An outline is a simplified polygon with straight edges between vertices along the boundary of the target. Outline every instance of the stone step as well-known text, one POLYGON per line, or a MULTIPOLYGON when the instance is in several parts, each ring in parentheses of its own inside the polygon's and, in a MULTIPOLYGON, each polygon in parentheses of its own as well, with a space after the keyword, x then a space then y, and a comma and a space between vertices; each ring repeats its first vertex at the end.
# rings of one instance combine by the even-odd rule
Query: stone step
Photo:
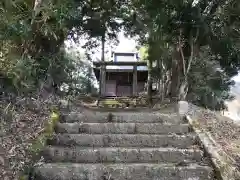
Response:
POLYGON ((142 149, 136 148, 86 148, 76 147, 72 148, 56 147, 46 147, 42 154, 44 158, 47 162, 62 162, 85 163, 185 163, 200 162, 203 156, 203 152, 197 148, 196 150, 190 149, 186 149, 164 148, 140 148, 142 149))
POLYGON ((96 112, 94 113, 85 114, 81 113, 72 113, 68 115, 65 115, 62 117, 60 122, 66 122, 70 123, 75 122, 99 123, 107 123, 111 122, 111 123, 115 122, 120 123, 163 123, 178 124, 183 123, 186 121, 178 116, 179 115, 173 114, 167 114, 157 113, 151 112, 153 113, 149 113, 143 112, 145 113, 137 112, 136 113, 130 112, 120 112, 112 113, 100 112, 96 112))
POLYGON ((100 134, 105 134, 109 133, 114 134, 133 134, 137 133, 142 134, 169 134, 173 133, 178 134, 183 134, 187 133, 191 130, 190 129, 188 124, 178 124, 180 125, 174 124, 173 124, 151 123, 58 123, 55 130, 58 133, 68 133, 75 134, 79 133, 100 134))
POLYGON ((76 146, 103 147, 169 147, 188 148, 193 145, 195 145, 197 141, 195 136, 193 134, 183 135, 157 135, 135 134, 92 134, 58 134, 53 137, 53 138, 48 140, 48 144, 50 145, 71 146, 76 146))
POLYGON ((35 168, 35 175, 34 180, 213 180, 212 173, 213 172, 211 168, 207 166, 201 166, 196 164, 192 164, 187 166, 175 166, 172 164, 117 164, 61 164, 58 163, 54 164, 44 164, 40 166, 35 168))

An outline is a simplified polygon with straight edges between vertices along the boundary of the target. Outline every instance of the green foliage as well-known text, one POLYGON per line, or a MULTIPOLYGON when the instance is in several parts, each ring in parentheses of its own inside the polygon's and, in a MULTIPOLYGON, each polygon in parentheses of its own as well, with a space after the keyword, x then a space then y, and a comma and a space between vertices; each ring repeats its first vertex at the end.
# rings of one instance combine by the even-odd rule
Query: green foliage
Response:
POLYGON ((39 156, 42 151, 46 145, 47 140, 52 138, 52 137, 54 134, 54 128, 58 122, 59 120, 59 113, 57 109, 53 107, 53 109, 49 119, 45 124, 43 133, 38 136, 38 138, 33 141, 29 149, 30 152, 32 157, 32 163, 25 167, 25 171, 23 173, 19 178, 21 180, 26 180, 31 178, 30 175, 33 171, 33 167, 34 163, 36 163, 35 161, 39 160, 40 157, 39 156))
POLYGON ((32 144, 30 148, 30 150, 33 156, 37 156, 43 149, 46 144, 47 139, 49 139, 53 136, 54 132, 54 128, 56 124, 59 120, 59 114, 55 113, 57 112, 52 112, 50 118, 46 123, 44 128, 44 132, 41 134, 39 136, 32 144))
POLYGON ((147 50, 148 52, 148 47, 144 46, 142 46, 139 50, 140 56, 142 58, 140 59, 145 61, 148 60, 148 54, 147 50))
POLYGON ((204 47, 201 51, 200 58, 193 62, 191 72, 189 78, 189 91, 187 99, 197 105, 205 107, 210 109, 219 110, 226 108, 225 105, 225 101, 232 99, 229 93, 230 89, 230 85, 233 85, 233 82, 227 74, 220 70, 220 66, 218 61, 216 61, 215 56, 210 52, 209 48, 204 47))
POLYGON ((66 56, 73 64, 75 68, 75 69, 71 71, 71 75, 70 79, 71 79, 70 83, 66 84, 65 82, 65 86, 69 86, 64 88, 68 90, 63 90, 66 92, 68 92, 68 94, 76 95, 80 93, 85 93, 83 94, 92 93, 96 93, 97 91, 96 87, 94 85, 94 80, 95 82, 93 70, 90 59, 89 58, 86 54, 80 53, 77 51, 72 50, 68 52, 67 52, 66 56))
POLYGON ((69 23, 69 19, 73 17, 73 12, 76 12, 78 7, 74 3, 74 1, 65 1, 61 0, 53 2, 54 1, 41 1, 40 5, 34 9, 34 1, 25 0, 11 1, 8 3, 0 3, 0 9, 2 12, 0 18, 0 38, 1 42, 0 49, 0 74, 4 83, 2 92, 11 92, 19 94, 27 94, 36 92, 43 82, 53 89, 58 90, 62 83, 70 83, 70 75, 74 68, 73 63, 67 58, 63 49, 64 45, 64 41, 72 27, 73 23, 69 23))
POLYGON ((166 83, 164 72, 171 71, 171 90, 175 89, 180 92, 181 84, 184 78, 188 81, 187 83, 189 87, 184 89, 189 91, 188 98, 199 105, 204 106, 211 106, 211 108, 221 109, 224 100, 232 98, 229 95, 229 86, 232 85, 230 78, 237 74, 240 66, 239 49, 239 13, 240 2, 236 0, 208 1, 176 1, 153 1, 155 0, 147 1, 142 0, 138 1, 132 1, 129 7, 135 12, 125 19, 125 28, 130 35, 138 35, 140 44, 149 45, 148 56, 148 60, 153 61, 157 60, 160 65, 152 70, 156 77, 166 83), (203 59, 200 50, 203 46, 210 47, 205 51, 209 54, 203 59), (223 72, 217 72, 215 67, 212 67, 212 58, 223 72), (161 69, 166 71, 158 71, 161 69))
MULTIPOLYGON (((88 91, 92 88, 90 84, 92 77, 86 78, 83 76, 90 76, 91 72, 84 72, 84 75, 77 79, 72 77, 72 73, 75 71, 76 65, 65 53, 63 49, 65 40, 70 38, 76 41, 83 35, 88 35, 89 39, 85 47, 91 49, 99 45, 100 37, 105 39, 100 41, 116 41, 116 35, 119 31, 121 27, 121 23, 117 20, 121 15, 126 7, 125 1, 107 1, 103 3, 102 1, 91 1, 87 2, 71 0, 69 1, 60 0, 56 1, 45 0, 40 2, 38 6, 34 6, 35 1, 26 0, 6 1, 0 3, 0 38, 1 42, 0 49, 0 73, 4 88, 2 91, 6 92, 10 91, 19 94, 25 94, 34 93, 45 84, 56 92, 64 83, 74 89, 78 89, 71 84, 82 83, 87 84, 84 90, 81 86, 78 90, 88 91)), ((89 67, 87 71, 92 71, 89 67)))
POLYGON ((102 45, 102 53, 106 41, 116 41, 117 34, 123 27, 127 35, 138 37, 141 44, 147 47, 147 51, 142 51, 143 58, 152 63, 156 61, 158 65, 150 73, 153 78, 167 84, 167 73, 171 72, 171 88, 179 91, 183 78, 188 80, 189 97, 195 102, 203 106, 210 105, 216 107, 224 100, 230 98, 228 94, 229 87, 232 83, 229 79, 236 74, 240 67, 239 48, 239 18, 240 2, 236 0, 207 1, 189 1, 165 0, 161 1, 153 0, 125 1, 115 0, 99 1, 101 0, 92 1, 60 0, 56 1, 44 0, 35 8, 34 1, 26 0, 4 1, 0 3, 0 60, 1 92, 13 92, 17 94, 27 94, 35 92, 43 82, 56 91, 65 83, 72 92, 90 92, 93 88, 92 68, 88 63, 75 61, 80 57, 72 57, 64 52, 64 41, 70 38, 76 41, 85 34, 89 38, 85 46, 88 50, 102 45), (212 63, 219 65, 223 73, 219 73, 212 68, 212 63), (207 49, 199 51, 203 47, 208 47, 207 49), (211 99, 212 104, 206 101, 211 99), (187 69, 191 70, 186 73, 187 69))

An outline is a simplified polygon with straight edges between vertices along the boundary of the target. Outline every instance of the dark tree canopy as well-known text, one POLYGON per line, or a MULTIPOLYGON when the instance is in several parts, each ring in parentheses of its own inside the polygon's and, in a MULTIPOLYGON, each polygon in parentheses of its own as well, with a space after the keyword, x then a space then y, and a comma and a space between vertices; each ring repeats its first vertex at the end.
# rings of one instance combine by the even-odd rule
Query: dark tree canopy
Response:
POLYGON ((171 98, 186 99, 202 106, 207 106, 213 109, 221 109, 225 100, 231 98, 229 94, 229 87, 234 83, 230 80, 239 70, 240 65, 239 50, 240 4, 239 0, 201 1, 165 0, 140 0, 136 1, 118 0, 92 0, 88 1, 68 0, 59 0, 55 1, 45 0, 32 1, 28 0, 11 1, 13 0, 5 0, 0 3, 0 71, 2 92, 10 92, 18 94, 32 93, 37 92, 42 85, 50 87, 57 91, 63 83, 73 84, 72 72, 76 71, 76 65, 72 59, 67 56, 64 47, 64 40, 71 39, 77 43, 83 36, 88 38, 84 47, 89 50, 101 46, 102 58, 104 61, 105 43, 117 42, 117 35, 123 28, 126 35, 138 37, 139 44, 148 48, 146 58, 149 63, 149 89, 154 81, 159 84, 159 92, 162 98, 171 98), (155 61, 158 67, 151 68, 155 61))

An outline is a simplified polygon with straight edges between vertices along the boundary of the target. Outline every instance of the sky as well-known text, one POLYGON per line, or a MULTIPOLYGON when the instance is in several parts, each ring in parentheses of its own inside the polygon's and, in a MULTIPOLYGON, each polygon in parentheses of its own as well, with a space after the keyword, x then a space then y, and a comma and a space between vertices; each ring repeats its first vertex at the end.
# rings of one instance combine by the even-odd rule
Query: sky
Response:
MULTIPOLYGON (((123 32, 120 32, 118 36, 119 44, 111 49, 108 48, 108 50, 110 50, 120 52, 129 52, 136 51, 137 42, 133 39, 132 39, 125 37, 123 32)), ((98 57, 100 60, 101 55, 101 51, 99 50, 100 51, 96 52, 94 57, 98 57)), ((107 54, 106 52, 106 57, 110 56, 110 52, 108 52, 107 54)))
POLYGON ((239 82, 240 84, 240 74, 236 75, 238 76, 233 77, 233 79, 235 82, 239 82))
POLYGON ((119 42, 120 42, 116 48, 116 51, 128 51, 126 52, 134 50, 137 45, 136 41, 134 39, 126 38, 123 33, 124 32, 121 32, 118 37, 119 38, 119 42))
MULTIPOLYGON (((124 31, 120 32, 118 36, 119 44, 111 49, 112 51, 125 52, 129 52, 136 51, 137 42, 134 39, 128 38, 124 36, 124 31)), ((81 44, 76 44, 72 41, 66 41, 65 43, 68 48, 71 44, 72 45, 74 49, 78 51, 82 53, 86 52, 85 51, 81 46, 85 44, 84 43, 87 41, 85 39, 81 39, 83 40, 80 40, 81 44)), ((100 47, 94 51, 93 59, 99 58, 100 60, 101 56, 101 47, 100 47)), ((110 52, 108 53, 106 53, 106 57, 109 56, 110 56, 110 52)), ((106 48, 108 50, 110 50, 107 45, 106 48)))

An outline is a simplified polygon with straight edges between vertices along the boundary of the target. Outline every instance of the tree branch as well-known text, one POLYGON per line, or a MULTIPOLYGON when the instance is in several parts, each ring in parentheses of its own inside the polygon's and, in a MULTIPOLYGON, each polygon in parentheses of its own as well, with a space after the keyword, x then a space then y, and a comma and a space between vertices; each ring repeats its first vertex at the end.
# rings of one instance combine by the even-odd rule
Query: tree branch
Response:
POLYGON ((190 69, 194 56, 194 45, 197 41, 199 36, 199 28, 197 28, 197 30, 195 38, 194 39, 192 34, 191 32, 190 38, 190 42, 191 54, 189 58, 188 65, 186 73, 186 75, 189 73, 190 69))
POLYGON ((192 36, 192 35, 191 33, 190 39, 190 43, 191 53, 189 58, 188 65, 186 73, 186 76, 188 74, 191 66, 192 60, 193 62, 194 52, 194 40, 192 36))
POLYGON ((31 24, 35 23, 34 22, 35 17, 37 16, 39 12, 39 8, 41 5, 43 0, 35 0, 34 3, 33 11, 32 16, 31 24))
POLYGON ((179 50, 181 55, 183 67, 183 73, 185 77, 186 74, 186 65, 183 51, 182 46, 181 40, 182 32, 180 28, 180 34, 178 38, 179 50))
POLYGON ((212 14, 214 14, 217 10, 219 6, 225 3, 226 3, 227 0, 222 1, 216 0, 212 0, 212 1, 208 3, 208 4, 205 8, 203 12, 203 16, 206 17, 207 17, 212 14))
POLYGON ((196 36, 194 40, 194 43, 196 43, 198 39, 199 35, 199 28, 197 28, 196 36))

